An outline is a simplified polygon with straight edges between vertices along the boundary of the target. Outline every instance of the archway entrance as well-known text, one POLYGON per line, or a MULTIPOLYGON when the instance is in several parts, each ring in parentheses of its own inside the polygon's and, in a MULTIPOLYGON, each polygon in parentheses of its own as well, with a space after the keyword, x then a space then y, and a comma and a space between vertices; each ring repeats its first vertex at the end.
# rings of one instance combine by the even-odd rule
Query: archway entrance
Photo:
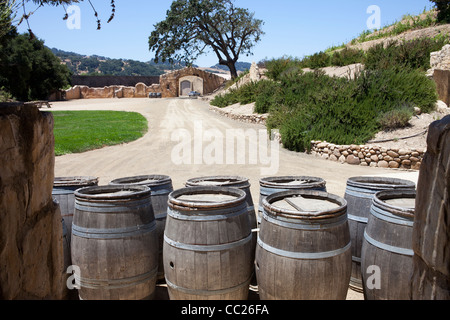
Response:
POLYGON ((191 82, 187 80, 185 80, 180 83, 180 89, 181 96, 187 96, 191 90, 191 82))

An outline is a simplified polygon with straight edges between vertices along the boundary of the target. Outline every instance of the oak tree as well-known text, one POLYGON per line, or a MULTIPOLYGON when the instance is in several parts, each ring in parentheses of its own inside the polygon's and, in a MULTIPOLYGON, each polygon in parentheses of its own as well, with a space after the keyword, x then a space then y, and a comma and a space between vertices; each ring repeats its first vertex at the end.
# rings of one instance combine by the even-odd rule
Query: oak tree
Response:
POLYGON ((208 49, 213 51, 217 57, 219 64, 229 67, 232 78, 237 78, 236 64, 241 54, 250 55, 252 49, 264 33, 262 29, 263 21, 254 18, 254 14, 247 9, 236 7, 232 0, 174 0, 164 20, 156 24, 149 38, 149 50, 155 52, 155 61, 172 62, 176 60, 185 62, 190 65, 202 54, 208 49))

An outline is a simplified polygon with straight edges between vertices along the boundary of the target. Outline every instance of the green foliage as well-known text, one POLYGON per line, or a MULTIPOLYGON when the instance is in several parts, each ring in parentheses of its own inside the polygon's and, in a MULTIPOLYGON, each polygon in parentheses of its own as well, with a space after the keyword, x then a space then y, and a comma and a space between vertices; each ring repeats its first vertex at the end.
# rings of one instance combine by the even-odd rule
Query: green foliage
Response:
POLYGON ((348 48, 344 48, 343 50, 337 51, 332 54, 330 64, 333 66, 339 66, 339 67, 362 62, 365 56, 365 54, 363 50, 352 49, 348 48))
POLYGON ((395 69, 402 69, 406 68, 417 69, 424 71, 428 70, 430 67, 430 53, 441 50, 444 45, 450 43, 449 35, 432 38, 421 38, 409 41, 404 41, 399 43, 392 41, 385 46, 382 44, 377 45, 368 50, 364 62, 366 68, 372 70, 382 69, 382 70, 394 68, 395 69))
POLYGON ((53 111, 54 120, 55 152, 57 156, 70 153, 77 153, 100 148, 106 146, 115 145, 128 142, 133 141, 143 136, 148 129, 148 124, 146 119, 141 114, 133 112, 105 111, 53 111))
POLYGON ((411 118, 414 114, 414 107, 406 104, 397 109, 392 110, 385 113, 381 114, 378 120, 383 130, 389 130, 406 127, 408 125, 411 118))
POLYGON ((429 0, 434 3, 437 10, 438 10, 438 14, 437 19, 439 22, 446 22, 446 23, 450 22, 450 1, 446 0, 429 0))
POLYGON ((68 85, 70 81, 70 72, 67 67, 61 65, 60 61, 49 49, 45 47, 43 41, 35 39, 31 39, 28 34, 18 35, 7 41, 4 47, 0 53, 0 86, 4 86, 5 89, 17 99, 25 101, 47 99, 52 92, 68 85))

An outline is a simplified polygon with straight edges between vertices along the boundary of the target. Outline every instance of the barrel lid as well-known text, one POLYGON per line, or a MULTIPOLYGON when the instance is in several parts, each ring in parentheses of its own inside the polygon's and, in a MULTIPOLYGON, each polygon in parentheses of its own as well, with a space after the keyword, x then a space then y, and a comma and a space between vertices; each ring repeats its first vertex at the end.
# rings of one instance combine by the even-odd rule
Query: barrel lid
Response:
POLYGON ((189 179, 186 183, 186 187, 201 186, 220 186, 235 187, 239 187, 243 188, 246 187, 250 187, 249 179, 244 177, 236 176, 208 176, 206 177, 201 177, 189 179))
POLYGON ((320 219, 339 216, 345 214, 347 209, 347 203, 345 199, 329 193, 321 191, 309 190, 290 190, 292 191, 287 191, 275 193, 263 199, 263 206, 266 212, 273 215, 287 217, 295 219, 320 219))
POLYGON ((409 180, 394 178, 387 177, 367 176, 361 176, 357 177, 352 177, 347 180, 347 185, 355 187, 371 190, 378 190, 378 191, 390 189, 402 189, 406 188, 415 189, 416 186, 415 183, 409 180))
POLYGON ((126 177, 113 180, 108 184, 113 185, 138 185, 151 186, 157 186, 165 184, 172 183, 172 181, 170 177, 165 175, 142 175, 140 176, 126 177))
POLYGON ((94 186, 98 184, 98 179, 97 177, 89 176, 73 176, 71 177, 55 177, 54 182, 54 187, 58 187, 87 186, 94 186))
POLYGON ((170 207, 175 209, 188 210, 190 211, 195 210, 201 210, 219 208, 226 208, 236 206, 245 203, 246 193, 240 189, 229 187, 207 186, 195 186, 193 187, 188 187, 176 190, 170 193, 168 201, 170 207))
POLYGON ((121 185, 116 185, 112 186, 108 185, 109 186, 95 186, 82 188, 75 191, 75 197, 80 198, 85 200, 100 201, 124 201, 137 198, 149 196, 151 195, 151 189, 145 186, 121 185))
POLYGON ((415 205, 416 191, 409 189, 397 189, 393 190, 386 190, 378 192, 373 196, 372 205, 382 209, 396 215, 406 218, 414 218, 415 209, 415 205))
POLYGON ((281 187, 285 189, 289 189, 310 188, 313 186, 322 187, 326 185, 326 183, 324 179, 318 177, 302 176, 282 176, 278 177, 268 177, 260 179, 260 186, 280 188, 281 187))

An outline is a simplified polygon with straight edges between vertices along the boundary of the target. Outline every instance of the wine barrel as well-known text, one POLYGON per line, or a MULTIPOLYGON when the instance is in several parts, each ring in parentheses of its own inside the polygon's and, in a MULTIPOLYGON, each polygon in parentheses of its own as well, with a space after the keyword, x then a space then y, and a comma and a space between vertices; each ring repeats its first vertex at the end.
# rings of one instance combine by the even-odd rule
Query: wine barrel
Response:
POLYGON ((363 291, 361 272, 361 251, 364 235, 364 231, 366 227, 370 213, 370 209, 374 195, 378 192, 388 190, 403 189, 403 188, 415 190, 415 183, 409 180, 381 177, 371 177, 362 176, 348 178, 344 197, 347 201, 347 205, 350 233, 352 244, 352 274, 350 282, 350 286, 354 291, 361 292, 363 291))
POLYGON ((79 269, 79 274, 75 273, 76 283, 80 286, 79 297, 84 300, 129 300, 152 299, 155 293, 158 263, 158 247, 155 221, 151 201, 151 190, 144 186, 103 186, 82 188, 75 191, 75 211, 72 229, 72 261, 79 269))
MULTIPOLYGON (((203 186, 214 186, 229 187, 238 188, 242 190, 246 193, 246 200, 248 211, 250 223, 250 227, 254 230, 257 228, 257 222, 255 209, 250 189, 251 185, 248 179, 244 177, 234 176, 212 176, 208 177, 202 177, 189 179, 186 183, 186 187, 203 186)), ((256 245, 256 231, 254 231, 254 244, 256 245)))
POLYGON ((260 193, 258 213, 258 223, 261 223, 261 221, 263 210, 263 200, 268 196, 274 193, 293 190, 304 190, 308 189, 322 191, 326 192, 326 183, 324 179, 316 177, 300 176, 282 176, 280 177, 268 177, 260 179, 260 193))
POLYGON ((73 217, 75 209, 75 198, 74 194, 75 190, 85 187, 94 186, 98 186, 98 178, 89 176, 74 176, 72 177, 55 177, 53 186, 52 195, 53 199, 59 203, 61 213, 63 229, 64 266, 66 271, 68 266, 72 265, 71 258, 71 249, 70 247, 73 217))
POLYGON ((175 300, 247 300, 250 280, 252 275, 254 256, 252 249, 252 235, 248 215, 245 192, 237 188, 219 187, 212 186, 206 187, 185 187, 169 194, 169 206, 164 239, 164 264, 166 281, 170 299, 175 300))
POLYGON ((146 186, 151 189, 151 199, 153 210, 155 216, 159 247, 159 257, 158 280, 164 280, 163 256, 162 258, 163 250, 163 241, 165 225, 167 214, 168 200, 168 196, 173 190, 172 180, 169 176, 163 175, 144 175, 142 176, 137 176, 121 178, 113 180, 108 185, 135 185, 146 186))
POLYGON ((416 194, 415 190, 408 190, 389 190, 376 193, 373 199, 368 223, 365 229, 362 247, 361 265, 365 300, 411 300, 411 294, 410 279, 412 275, 413 265, 412 234, 414 221, 415 199, 416 194))
POLYGON ((263 218, 261 222, 256 253, 256 272, 258 283, 259 295, 262 300, 346 300, 351 270, 351 245, 346 211, 347 205, 345 199, 322 191, 306 190, 292 190, 273 194, 263 200, 263 218))

